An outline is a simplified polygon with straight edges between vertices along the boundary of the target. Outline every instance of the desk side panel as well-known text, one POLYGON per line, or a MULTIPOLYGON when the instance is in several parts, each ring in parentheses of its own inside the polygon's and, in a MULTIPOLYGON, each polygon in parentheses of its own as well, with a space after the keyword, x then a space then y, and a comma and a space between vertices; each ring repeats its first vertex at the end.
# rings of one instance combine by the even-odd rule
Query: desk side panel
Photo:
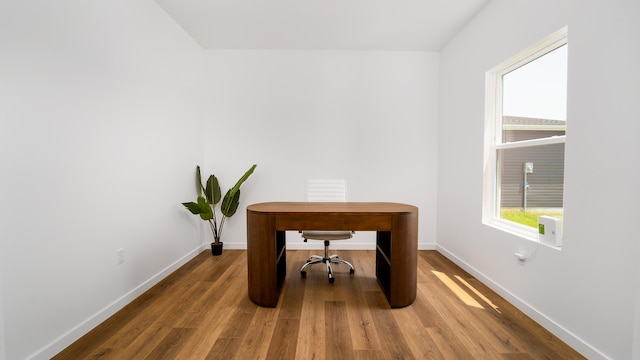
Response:
POLYGON ((276 240, 275 222, 273 215, 254 213, 247 211, 247 245, 248 279, 248 293, 251 300, 256 304, 267 307, 276 307, 278 298, 277 267, 276 240))
POLYGON ((417 280, 417 255, 418 233, 418 214, 416 213, 398 215, 393 217, 393 228, 391 234, 391 276, 389 302, 391 307, 395 308, 404 307, 412 304, 416 298, 417 280))

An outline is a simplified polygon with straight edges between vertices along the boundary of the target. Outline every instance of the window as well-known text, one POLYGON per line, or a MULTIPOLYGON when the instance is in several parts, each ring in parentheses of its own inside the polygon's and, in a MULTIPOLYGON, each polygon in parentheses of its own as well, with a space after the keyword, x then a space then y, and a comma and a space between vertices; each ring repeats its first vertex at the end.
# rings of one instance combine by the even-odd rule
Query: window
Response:
POLYGON ((564 152, 566 135, 567 53, 567 28, 563 28, 540 42, 520 53, 486 73, 485 158, 483 217, 484 223, 533 240, 538 238, 538 216, 542 215, 563 218, 564 172, 564 152))

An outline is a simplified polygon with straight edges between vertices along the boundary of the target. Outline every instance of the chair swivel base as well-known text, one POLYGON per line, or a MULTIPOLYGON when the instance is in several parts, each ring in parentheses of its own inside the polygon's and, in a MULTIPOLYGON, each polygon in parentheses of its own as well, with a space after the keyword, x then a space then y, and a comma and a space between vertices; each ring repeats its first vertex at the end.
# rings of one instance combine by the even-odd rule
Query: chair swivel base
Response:
POLYGON ((333 272, 331 264, 344 264, 350 267, 350 274, 354 274, 355 270, 354 266, 349 262, 341 259, 336 255, 328 256, 328 246, 325 246, 325 253, 324 257, 317 255, 312 255, 302 267, 300 271, 301 271, 301 277, 306 279, 306 268, 314 264, 322 263, 326 264, 328 275, 328 280, 330 284, 334 282, 333 272))

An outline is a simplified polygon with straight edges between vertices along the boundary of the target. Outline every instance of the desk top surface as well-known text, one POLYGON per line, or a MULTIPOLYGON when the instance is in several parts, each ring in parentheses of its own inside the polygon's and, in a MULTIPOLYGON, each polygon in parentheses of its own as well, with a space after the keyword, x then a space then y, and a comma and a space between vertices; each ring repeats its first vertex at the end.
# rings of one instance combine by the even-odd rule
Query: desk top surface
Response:
POLYGON ((280 214, 328 213, 333 213, 345 215, 352 214, 393 214, 414 213, 418 213, 418 208, 412 205, 400 203, 382 202, 268 202, 254 204, 247 206, 247 211, 255 213, 280 214))

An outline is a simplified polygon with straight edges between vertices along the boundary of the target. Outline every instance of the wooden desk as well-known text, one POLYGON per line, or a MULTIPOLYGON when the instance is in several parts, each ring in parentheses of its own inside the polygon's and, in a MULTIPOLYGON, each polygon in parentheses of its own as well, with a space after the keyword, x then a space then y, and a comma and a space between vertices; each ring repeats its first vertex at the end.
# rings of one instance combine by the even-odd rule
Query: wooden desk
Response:
POLYGON ((376 231, 376 277, 391 307, 395 308, 408 306, 415 300, 417 283, 417 254, 418 208, 408 204, 373 202, 271 202, 249 205, 247 210, 248 293, 251 300, 256 304, 267 307, 276 307, 281 286, 286 274, 286 246, 285 231, 314 230, 335 230, 376 231))

